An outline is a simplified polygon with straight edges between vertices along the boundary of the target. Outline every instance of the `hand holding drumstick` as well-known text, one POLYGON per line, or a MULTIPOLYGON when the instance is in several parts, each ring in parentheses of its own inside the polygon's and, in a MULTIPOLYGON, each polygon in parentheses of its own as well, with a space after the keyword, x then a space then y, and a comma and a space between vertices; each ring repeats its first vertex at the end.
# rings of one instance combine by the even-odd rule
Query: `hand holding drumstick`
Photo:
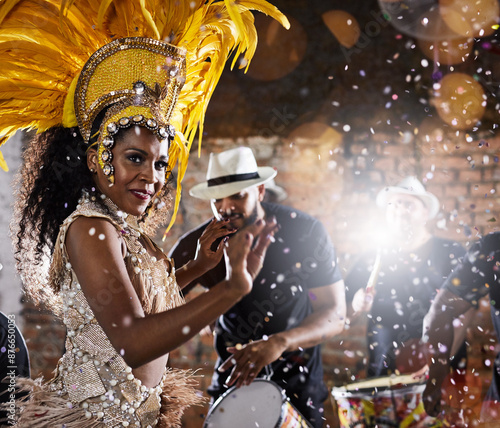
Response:
POLYGON ((354 315, 358 314, 362 312, 369 312, 371 309, 375 292, 375 288, 380 270, 381 264, 381 253, 379 249, 376 257, 371 274, 367 283, 366 287, 360 289, 355 293, 352 304, 354 315))

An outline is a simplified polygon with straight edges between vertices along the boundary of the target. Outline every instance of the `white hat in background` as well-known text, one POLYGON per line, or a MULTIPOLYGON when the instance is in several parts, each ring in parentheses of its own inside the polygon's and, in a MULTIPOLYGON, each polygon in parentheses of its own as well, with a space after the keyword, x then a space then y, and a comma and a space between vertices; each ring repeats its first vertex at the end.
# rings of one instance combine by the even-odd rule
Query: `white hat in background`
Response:
POLYGON ((439 211, 440 207, 439 201, 435 195, 427 191, 421 182, 415 176, 408 176, 401 181, 395 186, 389 186, 384 188, 377 194, 376 201, 377 205, 383 208, 386 208, 390 197, 396 194, 405 194, 417 197, 423 201, 429 212, 429 220, 435 217, 439 211))
POLYGON ((277 185, 273 178, 265 183, 265 187, 266 191, 267 192, 271 193, 274 197, 275 202, 280 202, 284 200, 288 197, 288 193, 286 191, 283 187, 277 185))
POLYGON ((240 192, 245 189, 265 183, 272 179, 276 176, 277 172, 273 167, 258 167, 253 153, 251 149, 247 147, 239 147, 219 153, 211 153, 208 164, 207 177, 207 181, 194 186, 189 192, 191 196, 202 199, 220 199, 240 192))

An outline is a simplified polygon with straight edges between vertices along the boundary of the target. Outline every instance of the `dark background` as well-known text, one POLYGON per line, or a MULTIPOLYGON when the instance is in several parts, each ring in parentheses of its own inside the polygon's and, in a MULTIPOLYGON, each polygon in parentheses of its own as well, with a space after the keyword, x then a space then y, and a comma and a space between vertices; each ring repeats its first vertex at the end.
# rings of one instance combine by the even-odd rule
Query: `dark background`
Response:
POLYGON ((266 136, 275 135, 286 137, 300 124, 311 121, 327 124, 341 133, 345 132, 344 125, 349 125, 349 132, 363 133, 413 130, 426 117, 438 116, 429 101, 433 83, 450 71, 459 71, 475 76, 488 94, 488 106, 481 122, 470 132, 490 132, 498 120, 498 101, 500 77, 498 31, 491 36, 474 41, 473 53, 461 64, 453 66, 435 64, 421 52, 414 37, 400 32, 385 19, 377 1, 287 0, 272 1, 292 22, 292 27, 288 32, 282 29, 272 40, 277 50, 269 55, 264 50, 268 40, 262 26, 270 23, 271 19, 258 13, 256 21, 260 37, 256 54, 247 74, 237 68, 225 70, 207 111, 205 137, 233 138, 257 135, 266 136), (347 11, 356 19, 361 31, 360 40, 350 49, 342 47, 323 21, 321 15, 325 12, 334 9, 347 11), (282 77, 262 81, 282 69, 285 74, 290 57, 300 57, 293 69, 282 77), (428 65, 424 66, 421 61, 427 59, 428 65))

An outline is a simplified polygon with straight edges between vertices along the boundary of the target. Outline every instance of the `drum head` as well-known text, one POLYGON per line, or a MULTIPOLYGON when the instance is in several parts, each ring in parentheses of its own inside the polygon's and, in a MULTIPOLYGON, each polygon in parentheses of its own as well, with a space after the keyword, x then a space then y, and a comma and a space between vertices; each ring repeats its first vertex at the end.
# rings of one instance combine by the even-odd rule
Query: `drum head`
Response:
POLYGON ((272 382, 260 379, 254 380, 250 385, 238 388, 232 387, 214 403, 209 412, 203 426, 205 428, 233 428, 236 426, 239 428, 272 428, 276 427, 280 419, 284 400, 281 388, 272 382))

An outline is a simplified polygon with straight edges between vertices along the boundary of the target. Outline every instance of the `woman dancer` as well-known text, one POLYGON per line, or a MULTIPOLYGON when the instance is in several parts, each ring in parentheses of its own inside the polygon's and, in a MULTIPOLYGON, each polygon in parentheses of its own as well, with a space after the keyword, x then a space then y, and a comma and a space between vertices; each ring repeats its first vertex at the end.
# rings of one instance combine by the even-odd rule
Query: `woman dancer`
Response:
MULTIPOLYGON (((167 183, 177 159, 180 179, 186 166, 188 149, 181 133, 173 127, 183 130, 191 142, 214 86, 212 78, 222 71, 220 58, 225 59, 233 47, 250 47, 248 10, 243 4, 226 6, 221 2, 176 2, 176 7, 158 3, 155 16, 165 19, 160 27, 142 2, 115 2, 101 7, 92 2, 64 3, 64 7, 52 2, 23 0, 0 10, 0 38, 8 32, 12 40, 14 23, 22 23, 17 42, 0 52, 5 68, 0 79, 17 72, 18 80, 10 86, 15 95, 5 93, 5 78, 0 96, 21 101, 0 104, 0 135, 8 135, 18 128, 36 127, 40 132, 30 143, 25 153, 15 211, 14 237, 18 266, 27 294, 37 302, 42 302, 61 317, 67 328, 66 348, 50 383, 25 381, 31 392, 21 409, 18 426, 53 427, 179 426, 183 408, 198 401, 188 374, 166 369, 168 352, 187 340, 249 292, 276 225, 256 222, 230 242, 218 245, 218 257, 225 249, 229 275, 218 286, 186 304, 182 301, 172 264, 150 237, 165 218, 172 199, 167 183), (156 35, 166 34, 183 46, 190 37, 198 39, 195 53, 146 34, 152 25, 156 35), (99 40, 100 46, 81 67, 77 66, 85 46, 74 44, 99 40), (29 99, 19 76, 28 80, 40 99, 29 99), (60 79, 54 83, 48 69, 56 63, 67 68, 53 71, 60 79), (69 43, 61 47, 60 57, 51 56, 61 40, 69 43), (6 126, 16 106, 18 110, 15 125, 6 126), (190 64, 194 70, 205 70, 205 79, 191 74, 190 64), (33 117, 32 110, 43 106, 48 111, 33 117), (79 71, 71 79, 62 72, 75 68, 79 71), (237 12, 240 21, 237 26, 229 16, 237 12), (45 18, 41 28, 35 26, 39 17, 45 18), (147 36, 129 36, 142 30, 147 36), (58 87, 64 96, 53 96, 58 87), (121 30, 128 37, 116 38, 121 30), (39 38, 31 38, 34 27, 39 38), (186 81, 187 90, 183 96, 182 87, 186 81), (71 51, 71 42, 78 51, 71 51)), ((211 268, 212 261, 201 253, 184 274, 196 277, 211 268)), ((210 242, 228 232, 215 222, 209 230, 210 242)), ((263 8, 286 23, 286 18, 262 1, 263 8)))

